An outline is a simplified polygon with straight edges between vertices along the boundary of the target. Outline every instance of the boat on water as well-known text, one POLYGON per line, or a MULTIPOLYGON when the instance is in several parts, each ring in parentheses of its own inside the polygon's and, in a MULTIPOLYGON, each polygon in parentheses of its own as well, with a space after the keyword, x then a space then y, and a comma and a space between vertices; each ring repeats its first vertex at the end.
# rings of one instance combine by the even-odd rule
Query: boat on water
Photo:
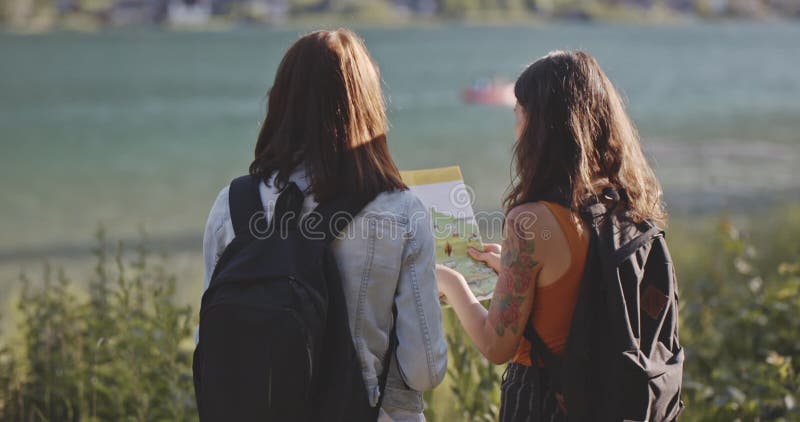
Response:
POLYGON ((465 103, 472 104, 481 104, 513 107, 516 101, 513 90, 514 84, 504 79, 495 77, 496 78, 481 78, 474 81, 472 85, 466 88, 462 92, 462 99, 465 103))

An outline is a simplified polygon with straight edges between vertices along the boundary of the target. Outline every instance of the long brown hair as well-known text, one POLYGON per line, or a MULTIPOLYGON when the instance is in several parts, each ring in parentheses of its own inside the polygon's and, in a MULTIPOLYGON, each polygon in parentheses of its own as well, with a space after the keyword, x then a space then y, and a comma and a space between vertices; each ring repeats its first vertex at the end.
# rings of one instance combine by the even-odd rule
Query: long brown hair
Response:
POLYGON ((555 197, 574 210, 578 210, 594 197, 598 197, 604 188, 613 187, 623 192, 624 209, 634 221, 649 219, 662 224, 667 220, 662 200, 662 189, 643 153, 636 128, 627 115, 620 95, 593 57, 582 51, 555 51, 538 60, 526 68, 516 82, 514 90, 519 105, 524 109, 527 119, 525 127, 514 148, 514 165, 516 176, 504 201, 507 210, 526 202, 555 197))
POLYGON ((277 171, 276 184, 279 189, 285 186, 292 172, 298 165, 304 164, 310 181, 310 191, 320 203, 339 195, 356 194, 372 194, 406 188, 390 155, 386 139, 387 123, 378 70, 360 38, 349 30, 339 29, 334 31, 317 31, 302 37, 291 46, 280 63, 273 86, 268 94, 268 110, 260 131, 255 149, 255 158, 250 167, 250 173, 261 177, 266 181, 277 171))

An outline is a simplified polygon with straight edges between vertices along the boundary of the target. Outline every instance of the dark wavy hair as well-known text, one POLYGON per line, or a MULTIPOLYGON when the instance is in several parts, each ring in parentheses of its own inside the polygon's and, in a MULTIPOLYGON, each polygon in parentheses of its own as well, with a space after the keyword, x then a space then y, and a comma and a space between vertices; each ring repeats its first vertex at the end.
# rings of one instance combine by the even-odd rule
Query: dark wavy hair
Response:
POLYGON ((318 202, 324 202, 340 195, 360 194, 371 195, 406 187, 390 154, 386 140, 387 122, 378 69, 358 36, 349 30, 341 29, 333 31, 317 31, 302 37, 291 46, 283 58, 276 73, 274 83, 268 94, 268 110, 257 140, 254 159, 250 166, 250 173, 262 177, 266 182, 277 171, 276 186, 282 189, 297 166, 303 163, 310 178, 310 191, 318 202))
POLYGON ((554 51, 528 66, 519 77, 514 88, 518 104, 524 109, 527 119, 524 129, 514 148, 514 178, 503 204, 507 211, 520 204, 545 199, 556 199, 574 210, 578 210, 594 199, 598 199, 604 188, 613 187, 622 193, 624 211, 636 222, 648 219, 664 225, 667 218, 662 199, 662 189, 643 153, 636 128, 626 113, 623 101, 615 88, 593 57, 583 51, 554 51))

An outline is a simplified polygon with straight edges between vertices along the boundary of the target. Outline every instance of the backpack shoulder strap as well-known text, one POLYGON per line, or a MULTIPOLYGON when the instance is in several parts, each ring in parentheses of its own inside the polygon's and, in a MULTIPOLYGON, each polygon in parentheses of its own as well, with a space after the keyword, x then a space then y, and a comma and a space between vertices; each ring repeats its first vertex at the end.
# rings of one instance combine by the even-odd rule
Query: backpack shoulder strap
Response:
MULTIPOLYGON (((533 326, 530 318, 525 326, 524 336, 531 344, 530 356, 532 365, 537 365, 536 357, 540 357, 544 366, 550 373, 552 386, 556 392, 563 392, 562 377, 562 362, 565 360, 555 355, 546 344, 533 326)), ((586 263, 580 284, 582 290, 586 289, 588 280, 592 280, 597 269, 591 265, 594 255, 598 253, 598 248, 600 240, 599 233, 599 228, 592 219, 590 223, 591 228, 589 244, 586 259, 586 263)), ((574 314, 571 323, 573 327, 570 331, 568 342, 568 348, 574 327, 577 323, 574 314)), ((576 302, 576 313, 580 311, 577 308, 581 301, 581 295, 580 292, 576 302)))
POLYGON ((531 361, 531 365, 537 365, 536 356, 540 357, 544 366, 550 373, 553 386, 557 391, 561 391, 560 378, 561 359, 552 352, 534 328, 530 320, 526 324, 524 336, 531 344, 531 350, 530 355, 531 361))
POLYGON ((615 266, 620 265, 620 263, 632 255, 636 251, 647 243, 652 241, 658 235, 664 235, 664 230, 654 224, 650 227, 643 232, 642 232, 630 241, 613 252, 611 256, 612 262, 615 266))
POLYGON ((247 175, 236 178, 231 182, 229 190, 229 206, 231 218, 236 237, 250 235, 250 221, 256 213, 263 212, 263 207, 259 191, 260 180, 257 176, 251 175, 247 175))

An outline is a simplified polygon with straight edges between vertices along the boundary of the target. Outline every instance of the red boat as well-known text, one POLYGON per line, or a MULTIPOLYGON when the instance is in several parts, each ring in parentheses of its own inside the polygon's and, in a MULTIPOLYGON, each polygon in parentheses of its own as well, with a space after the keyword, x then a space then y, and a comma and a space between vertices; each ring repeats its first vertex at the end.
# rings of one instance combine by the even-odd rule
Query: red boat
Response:
POLYGON ((513 90, 514 84, 504 80, 496 78, 483 78, 475 81, 472 85, 462 91, 462 98, 465 103, 474 104, 496 105, 513 107, 516 101, 513 90))

